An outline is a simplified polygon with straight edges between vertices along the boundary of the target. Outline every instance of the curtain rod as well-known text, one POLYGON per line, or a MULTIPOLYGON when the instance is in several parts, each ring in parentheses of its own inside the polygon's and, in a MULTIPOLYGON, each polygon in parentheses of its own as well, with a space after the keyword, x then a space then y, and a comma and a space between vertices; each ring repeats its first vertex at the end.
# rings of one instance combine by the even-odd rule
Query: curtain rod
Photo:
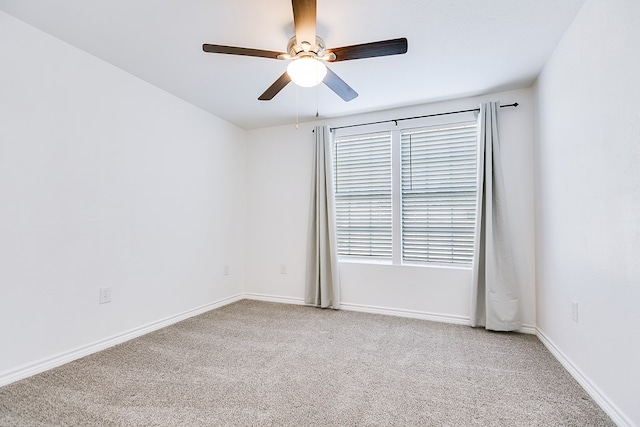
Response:
MULTIPOLYGON (((395 119, 372 122, 341 126, 329 128, 332 133, 334 130, 348 128, 370 125, 386 123, 394 122, 397 126, 397 122, 401 121, 432 117, 446 115, 462 113, 469 112, 478 112, 480 111, 480 108, 471 109, 455 111, 439 113, 437 113, 426 115, 410 117, 395 119)), ((507 107, 516 107, 519 105, 517 102, 512 104, 503 105, 499 106, 502 108, 507 107)))

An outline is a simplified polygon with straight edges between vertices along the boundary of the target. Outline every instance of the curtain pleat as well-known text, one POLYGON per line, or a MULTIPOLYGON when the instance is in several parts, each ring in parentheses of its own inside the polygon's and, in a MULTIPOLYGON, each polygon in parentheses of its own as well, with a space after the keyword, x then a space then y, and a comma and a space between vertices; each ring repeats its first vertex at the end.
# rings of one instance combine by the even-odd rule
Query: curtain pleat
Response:
POLYGON ((305 296, 305 304, 317 307, 339 309, 340 305, 340 297, 335 216, 333 175, 332 170, 332 148, 331 133, 328 126, 316 126, 315 131, 315 138, 314 159, 312 169, 312 182, 307 257, 305 296))
POLYGON ((507 215, 498 126, 499 102, 481 103, 479 119, 480 123, 478 166, 479 187, 474 258, 470 318, 472 326, 483 326, 487 329, 498 331, 511 331, 520 329, 522 325, 520 315, 518 291, 513 264, 512 248, 507 215))

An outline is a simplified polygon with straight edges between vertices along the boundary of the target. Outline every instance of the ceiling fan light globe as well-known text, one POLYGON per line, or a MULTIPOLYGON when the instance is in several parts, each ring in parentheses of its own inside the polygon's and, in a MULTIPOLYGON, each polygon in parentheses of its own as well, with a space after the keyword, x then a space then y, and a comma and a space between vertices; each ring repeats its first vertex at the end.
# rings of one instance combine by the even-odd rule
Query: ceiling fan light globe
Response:
POLYGON ((287 66, 287 72, 292 81, 297 85, 303 87, 312 87, 320 84, 323 80, 327 73, 327 69, 324 63, 315 58, 309 56, 307 57, 302 57, 294 60, 287 66))

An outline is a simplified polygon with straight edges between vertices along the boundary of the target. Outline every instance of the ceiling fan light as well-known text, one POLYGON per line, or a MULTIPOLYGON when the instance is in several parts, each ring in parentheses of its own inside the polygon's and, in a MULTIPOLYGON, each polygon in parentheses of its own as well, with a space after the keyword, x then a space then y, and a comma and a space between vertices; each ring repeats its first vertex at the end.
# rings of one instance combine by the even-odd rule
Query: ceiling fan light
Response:
POLYGON ((313 57, 309 56, 305 56, 294 60, 288 65, 287 72, 292 81, 298 86, 307 87, 312 87, 320 84, 323 80, 327 73, 327 69, 324 63, 313 57))

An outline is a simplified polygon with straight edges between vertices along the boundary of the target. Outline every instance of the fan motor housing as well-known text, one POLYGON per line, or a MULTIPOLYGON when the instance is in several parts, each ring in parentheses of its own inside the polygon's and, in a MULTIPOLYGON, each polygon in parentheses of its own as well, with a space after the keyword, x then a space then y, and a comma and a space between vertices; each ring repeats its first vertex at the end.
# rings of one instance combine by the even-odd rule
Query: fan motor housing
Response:
POLYGON ((293 36, 289 41, 287 47, 287 52, 293 57, 295 57, 302 53, 314 53, 318 56, 322 55, 325 49, 325 43, 320 37, 316 36, 316 42, 314 47, 305 42, 299 44, 295 36, 293 36))

